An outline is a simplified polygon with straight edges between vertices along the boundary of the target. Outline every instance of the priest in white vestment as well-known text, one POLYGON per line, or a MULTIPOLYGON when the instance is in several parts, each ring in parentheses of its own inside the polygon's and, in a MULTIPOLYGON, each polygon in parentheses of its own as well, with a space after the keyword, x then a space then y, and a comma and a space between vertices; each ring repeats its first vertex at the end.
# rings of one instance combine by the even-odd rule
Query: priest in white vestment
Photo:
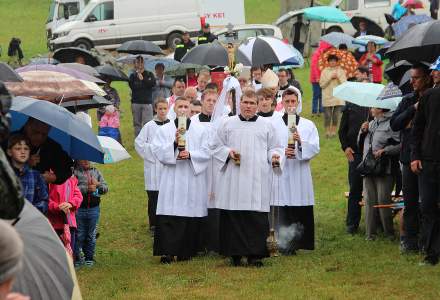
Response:
POLYGON ((138 135, 135 140, 135 148, 138 154, 144 161, 144 170, 145 190, 147 191, 148 199, 148 209, 149 225, 151 234, 154 235, 156 223, 156 212, 159 186, 163 165, 153 154, 152 149, 152 142, 159 128, 169 122, 167 118, 168 108, 168 102, 164 99, 159 99, 154 102, 154 107, 157 114, 154 119, 145 124, 138 135))
MULTIPOLYGON (((203 218, 207 216, 207 196, 206 173, 210 158, 210 152, 208 147, 209 135, 208 131, 201 125, 186 119, 185 150, 181 151, 176 147, 180 134, 177 130, 178 126, 178 117, 175 120, 161 127, 154 138, 152 150, 154 154, 163 165, 163 170, 160 182, 157 209, 157 224, 154 238, 153 255, 161 255, 161 263, 171 263, 176 255, 178 261, 187 260, 195 256, 200 249, 200 237, 203 218)), ((177 99, 174 108, 177 116, 189 114, 189 107, 190 103, 188 99, 182 97, 177 99)))
MULTIPOLYGON (((283 171, 278 184, 279 190, 274 192, 273 200, 271 204, 274 214, 274 226, 276 230, 278 240, 283 242, 279 246, 282 253, 287 254, 294 254, 297 249, 314 250, 314 216, 313 212, 314 202, 314 191, 310 166, 310 160, 314 158, 319 152, 319 137, 317 128, 313 122, 298 115, 295 116, 296 131, 293 136, 295 141, 294 148, 288 146, 288 140, 289 130, 287 126, 288 122, 288 116, 286 112, 283 116, 284 124, 283 128, 279 129, 283 136, 281 137, 286 156, 283 167, 283 171)), ((288 89, 283 92, 282 101, 285 111, 295 111, 301 104, 296 89, 288 89)))
POLYGON ((272 124, 256 114, 258 106, 256 94, 254 90, 246 90, 242 96, 240 103, 240 115, 222 119, 217 132, 217 138, 220 146, 216 148, 214 157, 223 164, 215 188, 215 207, 220 209, 220 254, 231 257, 233 265, 240 266, 242 257, 246 255, 248 264, 254 266, 262 266, 261 259, 269 255, 266 245, 266 239, 269 234, 269 228, 268 213, 270 209, 270 184, 269 180, 272 166, 278 163, 282 165, 284 158, 284 150, 277 140, 272 124))

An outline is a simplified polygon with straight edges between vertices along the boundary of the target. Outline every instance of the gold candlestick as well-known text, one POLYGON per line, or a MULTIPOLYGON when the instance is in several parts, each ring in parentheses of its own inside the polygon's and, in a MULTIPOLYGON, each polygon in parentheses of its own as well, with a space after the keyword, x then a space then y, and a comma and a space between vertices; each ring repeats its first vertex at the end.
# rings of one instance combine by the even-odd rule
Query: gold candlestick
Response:
POLYGON ((269 235, 266 241, 267 245, 267 248, 271 257, 275 257, 279 255, 278 252, 278 246, 277 241, 275 236, 275 232, 274 228, 271 228, 270 231, 269 235))
POLYGON ((179 137, 177 143, 177 147, 179 151, 184 151, 186 148, 186 131, 187 117, 185 116, 179 116, 178 119, 178 127, 179 137))
MULTIPOLYGON (((296 109, 292 108, 294 109, 289 110, 288 113, 288 120, 287 124, 288 128, 288 148, 295 150, 295 142, 294 135, 297 131, 296 124, 296 109)), ((292 157, 288 158, 291 159, 291 158, 292 157)))

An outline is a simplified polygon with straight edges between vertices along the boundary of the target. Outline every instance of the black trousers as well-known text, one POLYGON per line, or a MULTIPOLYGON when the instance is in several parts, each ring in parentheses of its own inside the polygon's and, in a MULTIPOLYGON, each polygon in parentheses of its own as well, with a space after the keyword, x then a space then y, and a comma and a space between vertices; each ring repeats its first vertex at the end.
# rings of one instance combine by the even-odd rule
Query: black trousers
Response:
POLYGON ((412 172, 409 165, 403 163, 402 167, 403 195, 405 208, 403 213, 405 236, 405 241, 413 245, 417 245, 418 241, 419 228, 420 220, 419 197, 418 175, 412 172))
POLYGON ((348 178, 350 190, 349 191, 348 204, 346 220, 346 227, 358 228, 360 223, 361 215, 361 207, 358 203, 362 200, 363 182, 362 176, 360 174, 356 169, 362 160, 362 153, 354 153, 354 161, 349 163, 348 178))
POLYGON ((440 200, 440 163, 438 163, 423 161, 422 166, 423 168, 419 176, 419 182, 421 203, 422 221, 422 235, 427 256, 431 256, 438 257, 440 254, 440 210, 439 206, 440 200))
POLYGON ((156 226, 157 221, 156 221, 157 199, 158 201, 158 191, 147 191, 148 197, 148 210, 149 224, 150 228, 154 226, 156 226))

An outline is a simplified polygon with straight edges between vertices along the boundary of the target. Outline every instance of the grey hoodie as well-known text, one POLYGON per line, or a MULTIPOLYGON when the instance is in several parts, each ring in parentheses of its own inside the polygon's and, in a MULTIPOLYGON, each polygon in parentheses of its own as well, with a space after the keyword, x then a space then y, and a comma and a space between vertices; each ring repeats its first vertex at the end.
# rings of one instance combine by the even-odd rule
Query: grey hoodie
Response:
POLYGON ((365 157, 368 152, 370 145, 370 139, 372 135, 372 148, 373 152, 381 149, 385 149, 384 154, 390 156, 398 155, 400 150, 400 133, 398 132, 392 131, 390 124, 390 120, 393 113, 391 112, 386 112, 383 117, 379 118, 374 118, 369 124, 369 128, 368 133, 360 132, 358 137, 358 141, 361 141, 361 137, 365 136, 363 151, 363 157, 365 157))

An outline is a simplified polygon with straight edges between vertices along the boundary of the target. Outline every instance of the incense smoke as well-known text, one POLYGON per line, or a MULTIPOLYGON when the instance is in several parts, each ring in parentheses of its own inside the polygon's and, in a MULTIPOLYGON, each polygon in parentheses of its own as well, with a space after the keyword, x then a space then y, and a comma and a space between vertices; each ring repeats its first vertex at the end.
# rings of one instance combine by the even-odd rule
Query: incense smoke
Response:
POLYGON ((295 245, 295 241, 299 240, 301 237, 304 231, 304 227, 301 223, 297 223, 289 226, 280 226, 278 233, 277 241, 279 249, 283 251, 289 251, 293 249, 295 245))

